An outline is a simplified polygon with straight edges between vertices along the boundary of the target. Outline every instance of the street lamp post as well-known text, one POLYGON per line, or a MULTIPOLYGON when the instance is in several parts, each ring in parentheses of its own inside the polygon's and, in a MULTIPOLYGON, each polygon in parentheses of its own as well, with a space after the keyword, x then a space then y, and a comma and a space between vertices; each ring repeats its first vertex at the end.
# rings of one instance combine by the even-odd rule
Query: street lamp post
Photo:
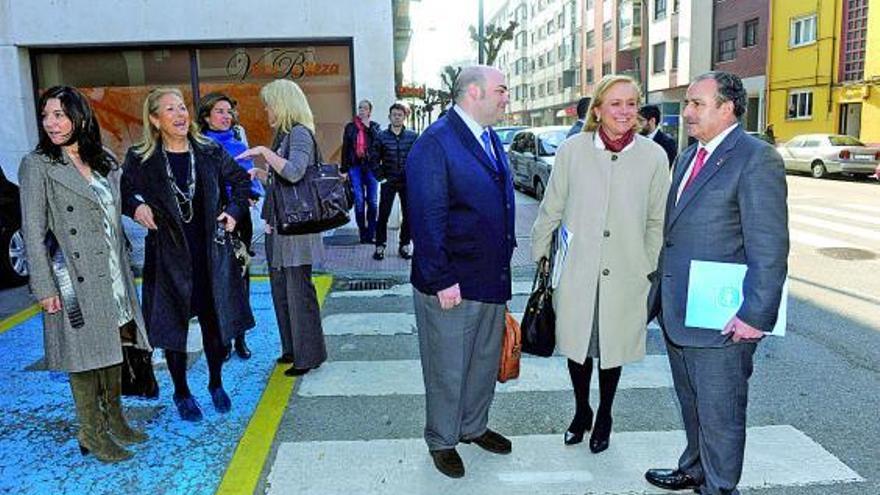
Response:
POLYGON ((485 55, 484 32, 484 17, 483 0, 479 0, 478 5, 479 12, 478 15, 478 60, 479 64, 485 64, 485 55))

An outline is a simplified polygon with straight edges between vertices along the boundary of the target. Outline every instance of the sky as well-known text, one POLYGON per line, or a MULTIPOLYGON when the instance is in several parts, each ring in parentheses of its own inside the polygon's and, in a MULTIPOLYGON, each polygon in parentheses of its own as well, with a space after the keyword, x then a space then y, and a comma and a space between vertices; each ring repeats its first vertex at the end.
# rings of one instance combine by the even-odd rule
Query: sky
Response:
MULTIPOLYGON (((470 40, 468 26, 477 24, 478 14, 478 0, 416 0, 410 2, 410 14, 413 33, 407 60, 404 64, 404 78, 406 83, 425 84, 429 87, 440 88, 439 74, 443 66, 468 60, 477 61, 477 48, 470 40)), ((484 0, 484 19, 486 23, 504 0, 484 0)))

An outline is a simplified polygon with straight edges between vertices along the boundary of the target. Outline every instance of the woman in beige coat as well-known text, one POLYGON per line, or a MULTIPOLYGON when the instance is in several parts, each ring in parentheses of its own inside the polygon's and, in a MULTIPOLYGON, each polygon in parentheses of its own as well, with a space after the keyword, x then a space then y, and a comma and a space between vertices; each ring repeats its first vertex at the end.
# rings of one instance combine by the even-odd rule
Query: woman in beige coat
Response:
POLYGON ((23 159, 20 168, 23 229, 31 273, 29 286, 44 311, 44 342, 47 365, 50 369, 67 371, 79 421, 78 441, 83 454, 92 453, 102 462, 117 462, 133 456, 123 445, 146 441, 147 435, 130 428, 123 415, 120 401, 122 345, 149 350, 144 323, 137 297, 121 225, 118 168, 114 159, 102 148, 98 125, 86 98, 74 88, 57 86, 45 91, 38 104, 40 123, 38 147, 23 159), (57 251, 62 255, 69 279, 60 278, 55 267, 57 251), (46 242, 47 236, 54 237, 57 248, 46 242))
POLYGON ((552 237, 564 231, 568 239, 567 254, 563 258, 557 249, 554 272, 557 348, 567 359, 576 401, 576 413, 564 437, 565 445, 581 443, 585 431, 592 429, 590 450, 596 454, 608 448, 612 424, 612 407, 623 364, 643 359, 645 352, 646 330, 646 300, 649 288, 648 274, 654 271, 661 243, 664 212, 669 180, 667 157, 660 146, 636 133, 640 94, 637 84, 630 77, 610 75, 602 79, 596 88, 583 131, 564 141, 558 150, 548 186, 532 231, 532 249, 535 262, 549 256, 552 237), (595 423, 589 403, 589 387, 594 357, 599 360, 600 401, 595 423))

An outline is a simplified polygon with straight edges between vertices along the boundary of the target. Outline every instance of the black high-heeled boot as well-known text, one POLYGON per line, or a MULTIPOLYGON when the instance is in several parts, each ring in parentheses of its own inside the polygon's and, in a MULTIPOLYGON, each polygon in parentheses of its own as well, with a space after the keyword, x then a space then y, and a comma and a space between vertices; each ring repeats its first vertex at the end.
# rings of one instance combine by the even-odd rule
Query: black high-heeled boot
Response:
POLYGON ((574 392, 576 405, 576 411, 573 419, 564 435, 564 441, 565 445, 576 445, 583 441, 584 433, 590 430, 593 422, 593 412, 589 403, 590 384, 593 365, 593 359, 588 357, 583 365, 569 359, 568 362, 568 368, 574 392))
POLYGON ((594 453, 599 453, 605 450, 609 447, 613 421, 611 413, 615 396, 623 367, 617 367, 606 369, 599 369, 600 402, 593 431, 590 440, 590 450, 594 453))

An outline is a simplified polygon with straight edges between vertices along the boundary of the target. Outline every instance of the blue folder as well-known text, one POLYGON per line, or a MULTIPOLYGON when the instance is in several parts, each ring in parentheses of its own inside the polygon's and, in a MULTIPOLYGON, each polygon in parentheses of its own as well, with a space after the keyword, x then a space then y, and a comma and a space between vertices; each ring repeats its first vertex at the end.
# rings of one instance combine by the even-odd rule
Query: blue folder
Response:
MULTIPOLYGON (((687 327, 711 330, 722 330, 739 309, 743 301, 742 285, 747 269, 746 265, 742 264, 692 260, 690 268, 688 294, 685 321, 687 327)), ((788 282, 787 278, 783 286, 777 321, 770 335, 785 336, 787 317, 788 282)))

